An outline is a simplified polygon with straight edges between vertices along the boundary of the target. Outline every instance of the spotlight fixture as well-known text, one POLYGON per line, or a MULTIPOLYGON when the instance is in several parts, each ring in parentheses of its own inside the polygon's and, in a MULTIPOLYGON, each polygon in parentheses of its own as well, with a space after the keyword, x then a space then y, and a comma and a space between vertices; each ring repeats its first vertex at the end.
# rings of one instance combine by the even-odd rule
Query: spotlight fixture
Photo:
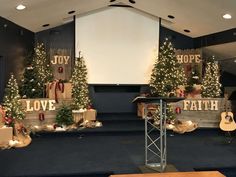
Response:
POLYGON ((231 19, 233 17, 229 14, 224 14, 223 17, 225 19, 231 19))
POLYGON ((186 29, 184 29, 184 32, 189 33, 190 33, 190 30, 186 29))
POLYGON ((16 6, 16 9, 19 10, 23 10, 27 7, 22 4, 20 4, 16 6))
POLYGON ((168 18, 172 19, 176 18, 172 15, 168 15, 168 18))
POLYGON ((69 11, 68 14, 72 14, 76 12, 73 10, 71 11, 69 11))
POLYGON ((130 3, 135 4, 137 2, 134 0, 129 0, 130 3))
POLYGON ((42 25, 42 27, 48 27, 49 25, 50 24, 46 24, 42 25))

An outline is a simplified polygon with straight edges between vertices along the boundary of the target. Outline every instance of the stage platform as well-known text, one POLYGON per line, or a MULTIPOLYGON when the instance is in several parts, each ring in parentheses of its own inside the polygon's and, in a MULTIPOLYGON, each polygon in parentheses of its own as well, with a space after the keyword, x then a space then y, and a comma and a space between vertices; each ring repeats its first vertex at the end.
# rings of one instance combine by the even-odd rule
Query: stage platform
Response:
MULTIPOLYGON (((25 148, 2 150, 0 152, 0 177, 59 177, 73 177, 77 176, 84 177, 107 177, 113 174, 140 174, 142 173, 139 167, 144 165, 144 129, 143 127, 144 121, 132 114, 107 114, 97 117, 102 121, 104 126, 100 128, 83 130, 84 131, 70 132, 42 133, 38 133, 32 136, 32 144, 25 148)), ((233 140, 231 144, 227 143, 223 132, 218 129, 198 129, 193 132, 184 134, 177 134, 170 131, 167 132, 167 162, 175 166, 177 170, 182 172, 186 171, 203 170, 218 170, 224 173, 228 177, 236 177, 236 166, 235 162, 236 156, 236 141, 233 140)), ((235 132, 233 132, 232 136, 235 136, 235 132)))

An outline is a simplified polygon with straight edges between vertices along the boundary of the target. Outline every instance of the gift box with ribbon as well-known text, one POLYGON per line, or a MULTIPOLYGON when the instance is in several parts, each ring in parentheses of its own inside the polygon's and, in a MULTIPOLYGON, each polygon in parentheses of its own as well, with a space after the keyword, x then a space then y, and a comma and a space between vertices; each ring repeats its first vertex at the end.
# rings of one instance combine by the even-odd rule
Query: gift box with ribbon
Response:
POLYGON ((56 80, 52 82, 48 84, 47 83, 46 89, 47 97, 51 99, 55 99, 57 103, 58 101, 58 99, 71 99, 72 97, 72 87, 71 83, 64 83, 59 80, 56 80))

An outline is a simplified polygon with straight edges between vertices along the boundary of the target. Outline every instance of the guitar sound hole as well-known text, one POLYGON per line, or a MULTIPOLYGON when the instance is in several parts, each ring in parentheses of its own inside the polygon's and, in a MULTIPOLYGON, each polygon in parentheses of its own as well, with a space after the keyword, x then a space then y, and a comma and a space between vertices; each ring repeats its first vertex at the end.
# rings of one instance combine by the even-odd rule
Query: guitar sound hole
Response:
POLYGON ((227 122, 227 123, 231 123, 233 120, 232 116, 228 115, 227 116, 226 114, 225 119, 227 122))

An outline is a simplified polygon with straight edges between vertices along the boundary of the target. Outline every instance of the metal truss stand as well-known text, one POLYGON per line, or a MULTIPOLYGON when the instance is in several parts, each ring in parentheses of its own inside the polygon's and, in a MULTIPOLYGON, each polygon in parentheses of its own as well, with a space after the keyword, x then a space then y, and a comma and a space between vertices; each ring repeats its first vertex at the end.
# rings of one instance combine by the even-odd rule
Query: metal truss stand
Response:
POLYGON ((155 170, 160 172, 164 171, 167 162, 166 159, 167 155, 166 144, 166 102, 161 99, 151 103, 159 105, 160 115, 160 120, 159 125, 155 125, 154 122, 152 118, 148 116, 148 114, 147 103, 145 106, 145 110, 144 108, 145 114, 145 165, 155 170))
POLYGON ((157 171, 162 172, 164 171, 167 164, 167 153, 166 132, 166 111, 167 103, 181 101, 179 100, 183 100, 183 98, 169 97, 138 97, 132 102, 142 102, 146 103, 144 110, 145 112, 145 166, 152 169, 153 170, 157 171), (159 106, 159 113, 160 121, 158 125, 156 125, 152 117, 151 118, 148 114, 147 104, 155 104, 159 106))

